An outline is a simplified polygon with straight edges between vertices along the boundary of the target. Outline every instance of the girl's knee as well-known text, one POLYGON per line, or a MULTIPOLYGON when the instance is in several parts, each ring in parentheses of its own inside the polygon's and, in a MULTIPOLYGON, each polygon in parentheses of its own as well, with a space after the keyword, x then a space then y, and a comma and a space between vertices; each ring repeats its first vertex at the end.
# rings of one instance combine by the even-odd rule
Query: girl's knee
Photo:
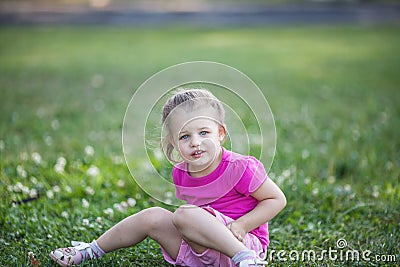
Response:
POLYGON ((149 208, 142 211, 144 215, 143 220, 144 218, 144 223, 145 223, 151 228, 158 228, 163 225, 164 225, 166 221, 170 221, 172 216, 171 212, 165 209, 158 207, 151 207, 153 208, 149 208))
POLYGON ((182 205, 174 212, 172 217, 172 221, 175 227, 179 229, 186 226, 190 224, 190 223, 193 219, 200 208, 196 206, 192 205, 182 205))

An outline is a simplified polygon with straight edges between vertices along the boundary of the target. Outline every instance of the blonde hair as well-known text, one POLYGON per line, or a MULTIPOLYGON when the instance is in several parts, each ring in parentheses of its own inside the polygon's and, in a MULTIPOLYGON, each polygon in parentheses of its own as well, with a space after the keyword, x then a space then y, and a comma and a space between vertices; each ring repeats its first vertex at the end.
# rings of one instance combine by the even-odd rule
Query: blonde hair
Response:
POLYGON ((195 110, 196 108, 203 107, 205 104, 216 111, 219 117, 215 118, 219 124, 223 125, 225 117, 225 112, 224 108, 222 104, 212 93, 207 90, 203 89, 178 89, 167 101, 163 107, 162 114, 162 123, 165 130, 165 135, 162 139, 161 147, 164 152, 170 161, 177 163, 179 160, 175 160, 172 155, 174 148, 170 141, 170 137, 169 124, 169 116, 173 110, 179 106, 181 108, 188 112, 195 110))

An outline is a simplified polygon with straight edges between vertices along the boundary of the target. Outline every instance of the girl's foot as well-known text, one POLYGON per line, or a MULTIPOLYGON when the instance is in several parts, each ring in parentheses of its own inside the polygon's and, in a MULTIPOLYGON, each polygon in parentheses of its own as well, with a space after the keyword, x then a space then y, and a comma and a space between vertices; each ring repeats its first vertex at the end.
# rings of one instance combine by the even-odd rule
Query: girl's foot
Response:
POLYGON ((55 250, 50 253, 50 257, 61 266, 75 266, 80 265, 83 261, 101 257, 103 253, 92 247, 90 243, 71 241, 73 247, 59 248, 55 250))
POLYGON ((252 259, 248 259, 248 260, 241 261, 239 265, 237 266, 242 267, 254 267, 259 266, 257 267, 263 266, 267 266, 265 265, 269 263, 264 261, 263 261, 256 259, 257 260, 252 259))
POLYGON ((235 263, 237 267, 248 267, 265 266, 266 263, 267 265, 267 262, 261 261, 257 256, 256 252, 251 250, 244 250, 239 252, 232 258, 232 259, 234 263, 235 263))

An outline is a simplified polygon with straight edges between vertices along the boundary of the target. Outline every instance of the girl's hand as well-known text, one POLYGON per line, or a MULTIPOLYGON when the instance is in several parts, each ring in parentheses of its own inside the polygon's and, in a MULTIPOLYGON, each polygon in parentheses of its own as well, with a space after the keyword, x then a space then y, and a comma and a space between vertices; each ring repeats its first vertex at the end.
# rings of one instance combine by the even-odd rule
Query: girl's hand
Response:
POLYGON ((245 245, 245 238, 246 232, 244 228, 241 224, 236 221, 233 221, 227 225, 228 228, 233 234, 237 239, 245 245))

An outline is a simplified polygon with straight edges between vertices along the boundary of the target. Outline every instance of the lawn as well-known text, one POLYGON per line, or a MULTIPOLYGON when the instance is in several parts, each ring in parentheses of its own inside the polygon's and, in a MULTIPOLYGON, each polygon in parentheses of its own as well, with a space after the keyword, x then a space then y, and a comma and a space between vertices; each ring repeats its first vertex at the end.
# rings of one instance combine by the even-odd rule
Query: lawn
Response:
MULTIPOLYGON (((148 29, 89 27, 32 27, 0 28, 0 248, 0 266, 31 266, 27 253, 33 251, 43 266, 54 266, 47 254, 54 248, 67 245, 70 240, 91 241, 124 217, 147 207, 160 206, 173 210, 173 206, 160 203, 142 191, 132 178, 124 161, 121 144, 121 134, 124 112, 134 91, 151 75, 174 64, 196 60, 206 60, 224 63, 244 72, 260 87, 268 101, 274 115, 277 131, 277 150, 269 174, 281 187, 288 199, 287 207, 269 224, 271 243, 268 251, 274 266, 398 266, 400 259, 400 177, 400 53, 400 28, 396 26, 316 26, 226 29, 172 28, 148 29), (305 250, 318 253, 314 261, 301 261, 305 250), (359 260, 347 256, 349 252, 359 252, 359 260)), ((136 247, 115 252, 84 266, 167 266, 156 244, 149 239, 136 247)))

